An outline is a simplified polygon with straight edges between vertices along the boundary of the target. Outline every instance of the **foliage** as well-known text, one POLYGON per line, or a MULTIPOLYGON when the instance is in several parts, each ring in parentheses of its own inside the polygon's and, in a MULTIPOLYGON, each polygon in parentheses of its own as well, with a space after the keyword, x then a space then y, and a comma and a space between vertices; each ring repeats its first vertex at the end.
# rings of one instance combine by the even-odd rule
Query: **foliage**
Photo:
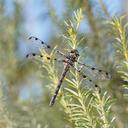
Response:
POLYGON ((117 51, 121 57, 122 58, 119 63, 117 68, 118 72, 119 73, 120 73, 121 78, 127 83, 123 85, 127 90, 128 88, 128 83, 127 85, 128 79, 128 72, 127 74, 128 68, 128 50, 127 35, 127 29, 128 23, 123 23, 125 16, 123 16, 119 18, 115 17, 111 22, 109 22, 112 26, 112 27, 114 34, 116 42, 115 46, 116 46, 117 51))
MULTIPOLYGON (((123 15, 125 16, 118 17, 120 18, 114 17, 112 21, 108 22, 111 26, 113 34, 113 35, 115 39, 114 45, 118 54, 117 53, 117 58, 120 58, 116 60, 116 63, 115 61, 117 71, 122 81, 124 81, 118 86, 121 86, 119 91, 121 91, 122 96, 121 97, 117 97, 117 98, 119 102, 120 98, 121 100, 123 103, 124 104, 120 104, 122 111, 122 116, 121 114, 117 112, 120 119, 121 115, 122 117, 124 113, 128 113, 126 109, 127 109, 128 99, 127 101, 128 95, 128 66, 128 44, 127 39, 128 41, 127 34, 127 27, 128 23, 125 21, 125 17, 127 16, 123 15)), ((126 120, 124 119, 122 124, 121 122, 121 126, 123 127, 127 127, 127 119, 126 120)), ((123 118, 127 118, 128 118, 127 116, 123 118)), ((116 103, 118 104, 120 102, 116 103)), ((119 93, 121 92, 117 92, 119 93)))

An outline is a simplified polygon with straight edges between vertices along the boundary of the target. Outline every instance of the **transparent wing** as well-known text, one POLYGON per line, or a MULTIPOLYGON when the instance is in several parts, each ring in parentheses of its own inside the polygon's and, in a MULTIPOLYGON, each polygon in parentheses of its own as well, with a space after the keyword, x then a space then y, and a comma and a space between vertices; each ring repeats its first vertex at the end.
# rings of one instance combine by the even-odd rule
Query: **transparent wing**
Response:
POLYGON ((57 49, 55 54, 57 59, 58 57, 58 60, 65 60, 67 57, 64 53, 58 50, 57 49))
POLYGON ((102 80, 110 80, 112 78, 111 74, 105 71, 95 67, 91 66, 78 62, 79 66, 79 70, 84 73, 87 74, 89 74, 92 78, 102 80))
MULTIPOLYGON (((82 72, 84 71, 77 69, 74 65, 73 67, 79 74, 83 82, 84 79, 88 84, 89 82, 89 85, 91 85, 91 88, 94 87, 98 89, 100 93, 100 86, 97 84, 96 84, 94 80, 90 78, 90 76, 85 74, 85 73, 82 72)), ((90 89, 90 86, 88 86, 89 87, 90 89)))
POLYGON ((35 58, 37 57, 41 59, 54 61, 61 62, 65 62, 65 60, 63 59, 58 58, 54 57, 51 57, 49 56, 36 53, 30 53, 26 55, 26 58, 29 58, 27 59, 32 58, 30 59, 35 58))
POLYGON ((36 47, 41 48, 50 49, 51 48, 50 45, 47 44, 40 39, 36 37, 32 36, 31 36, 27 39, 36 47))

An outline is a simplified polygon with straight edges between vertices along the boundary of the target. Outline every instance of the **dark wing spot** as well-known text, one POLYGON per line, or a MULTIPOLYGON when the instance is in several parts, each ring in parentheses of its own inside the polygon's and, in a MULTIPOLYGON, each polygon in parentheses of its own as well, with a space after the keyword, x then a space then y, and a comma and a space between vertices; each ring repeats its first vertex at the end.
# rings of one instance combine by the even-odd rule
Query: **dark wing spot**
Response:
POLYGON ((98 86, 96 83, 95 85, 96 89, 98 86))
POLYGON ((83 78, 86 78, 88 76, 84 75, 83 74, 83 78))
POLYGON ((108 76, 108 72, 106 72, 107 77, 108 76))
POLYGON ((95 68, 93 67, 90 69, 95 70, 95 68))
POLYGON ((36 56, 36 54, 34 53, 31 54, 34 56, 36 56))
POLYGON ((50 60, 50 57, 47 57, 48 60, 50 60))
POLYGON ((42 42, 41 40, 41 44, 44 44, 43 40, 42 42))
POLYGON ((35 37, 35 40, 37 40, 39 39, 35 37))
POLYGON ((40 55, 41 59, 43 56, 44 55, 40 55))
POLYGON ((102 72, 102 70, 99 70, 99 72, 102 72))
POLYGON ((48 44, 47 47, 47 48, 51 48, 48 44))
POLYGON ((89 81, 92 82, 91 78, 89 81))
POLYGON ((26 57, 27 59, 29 56, 29 54, 27 54, 26 57))
POLYGON ((32 39, 32 36, 28 38, 28 40, 32 39))

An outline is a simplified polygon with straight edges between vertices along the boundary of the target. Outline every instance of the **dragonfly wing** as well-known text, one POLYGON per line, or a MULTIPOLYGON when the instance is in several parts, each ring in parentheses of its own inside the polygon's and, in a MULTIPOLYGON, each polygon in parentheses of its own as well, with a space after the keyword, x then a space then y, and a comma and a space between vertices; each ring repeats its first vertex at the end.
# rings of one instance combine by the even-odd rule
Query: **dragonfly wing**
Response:
POLYGON ((56 53, 56 57, 58 60, 59 61, 63 60, 63 62, 66 58, 65 54, 57 50, 56 53))
POLYGON ((51 48, 50 45, 46 44, 45 42, 38 38, 33 36, 31 36, 27 39, 34 45, 35 45, 35 47, 41 48, 50 49, 51 48))
POLYGON ((94 79, 105 80, 110 80, 111 78, 111 74, 105 71, 95 67, 91 66, 78 62, 79 66, 80 66, 80 70, 82 70, 82 72, 86 72, 85 73, 90 75, 92 79, 93 76, 94 79))
POLYGON ((74 66, 72 67, 78 72, 80 76, 82 81, 84 80, 87 84, 89 86, 86 86, 90 88, 91 87, 99 88, 100 89, 99 85, 97 85, 94 79, 89 76, 89 74, 86 74, 82 69, 80 70, 78 69, 74 66), (91 85, 91 86, 90 87, 90 85, 91 85))
POLYGON ((36 58, 37 57, 43 60, 47 60, 51 61, 62 62, 62 63, 65 62, 65 59, 63 58, 52 57, 40 54, 36 53, 30 53, 26 55, 26 58, 33 59, 31 58, 36 58))

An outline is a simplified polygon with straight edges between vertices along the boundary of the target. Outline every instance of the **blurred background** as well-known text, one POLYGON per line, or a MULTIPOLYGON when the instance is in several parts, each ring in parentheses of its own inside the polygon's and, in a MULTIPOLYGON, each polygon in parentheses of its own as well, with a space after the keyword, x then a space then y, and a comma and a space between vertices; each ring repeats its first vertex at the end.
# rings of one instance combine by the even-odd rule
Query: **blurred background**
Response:
MULTIPOLYGON (((83 10, 84 18, 80 26, 79 35, 85 36, 87 38, 82 43, 82 47, 87 50, 87 61, 94 64, 94 63, 100 66, 114 74, 114 77, 106 88, 114 97, 118 97, 116 90, 121 84, 122 81, 116 71, 115 61, 120 59, 116 57, 115 50, 113 46, 113 39, 110 33, 110 28, 106 23, 106 21, 111 20, 115 16, 120 16, 127 13, 128 9, 128 0, 75 0, 10 0, 0 0, 0 128, 64 128, 68 128, 68 123, 64 118, 64 114, 60 106, 57 103, 52 109, 48 106, 51 96, 45 80, 41 76, 45 74, 45 71, 42 71, 37 64, 33 63, 25 58, 26 54, 34 51, 38 51, 38 47, 33 48, 33 46, 28 41, 28 36, 35 36, 41 39, 49 44, 54 47, 56 44, 61 50, 65 44, 60 37, 60 34, 64 33, 65 29, 63 25, 63 21, 67 19, 72 17, 74 11, 80 8, 83 10)), ((128 120, 127 115, 123 118, 122 116, 121 120, 128 120)), ((123 109, 119 113, 123 115, 123 109)))

